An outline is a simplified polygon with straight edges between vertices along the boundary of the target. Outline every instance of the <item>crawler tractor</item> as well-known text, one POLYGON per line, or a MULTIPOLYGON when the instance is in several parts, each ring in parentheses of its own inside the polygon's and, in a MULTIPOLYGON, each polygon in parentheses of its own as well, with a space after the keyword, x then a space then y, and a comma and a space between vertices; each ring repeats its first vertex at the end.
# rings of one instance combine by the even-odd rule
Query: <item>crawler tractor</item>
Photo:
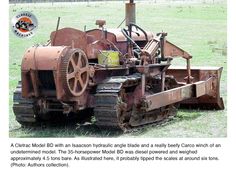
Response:
POLYGON ((17 120, 20 124, 29 126, 37 124, 41 122, 60 119, 69 119, 73 117, 82 118, 85 116, 96 118, 94 124, 100 127, 109 127, 123 130, 127 130, 152 124, 155 124, 175 115, 178 106, 190 108, 198 108, 219 110, 225 108, 220 93, 220 80, 222 67, 190 67, 190 61, 192 56, 187 52, 167 40, 167 33, 161 32, 156 34, 144 30, 135 23, 135 3, 131 0, 126 5, 126 16, 125 18, 126 28, 120 29, 106 29, 104 20, 96 20, 97 29, 87 30, 83 31, 72 28, 65 28, 59 29, 57 24, 57 29, 50 34, 50 42, 44 45, 36 45, 27 49, 22 59, 21 72, 21 80, 14 93, 14 100, 13 109, 17 120), (176 57, 182 57, 186 62, 186 67, 170 67, 172 60, 176 57), (82 117, 79 113, 84 113, 82 117))

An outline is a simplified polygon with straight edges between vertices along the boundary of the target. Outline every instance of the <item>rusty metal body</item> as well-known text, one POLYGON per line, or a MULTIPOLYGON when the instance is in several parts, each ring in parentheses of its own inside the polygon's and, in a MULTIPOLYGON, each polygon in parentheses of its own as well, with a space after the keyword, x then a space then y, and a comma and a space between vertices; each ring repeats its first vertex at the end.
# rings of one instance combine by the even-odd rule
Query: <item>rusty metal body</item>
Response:
POLYGON ((159 33, 155 36, 153 33, 145 31, 133 23, 135 23, 135 4, 133 2, 126 4, 127 17, 131 17, 127 21, 128 29, 105 29, 104 26, 106 22, 102 20, 95 21, 99 29, 84 31, 71 28, 58 29, 50 34, 51 45, 30 47, 24 54, 21 67, 22 80, 14 95, 14 104, 13 108, 16 115, 16 119, 23 125, 40 121, 53 112, 56 112, 65 117, 78 113, 82 110, 91 109, 97 121, 97 125, 119 128, 123 130, 148 124, 158 122, 174 114, 177 103, 185 107, 193 108, 198 107, 210 109, 224 109, 224 105, 220 93, 220 80, 222 69, 221 67, 190 68, 190 61, 192 56, 185 51, 166 40, 167 33, 159 33), (110 67, 98 63, 98 55, 103 51, 119 51, 120 65, 114 67, 110 67), (171 67, 171 60, 175 57, 183 57, 186 61, 186 67, 177 68, 171 67))

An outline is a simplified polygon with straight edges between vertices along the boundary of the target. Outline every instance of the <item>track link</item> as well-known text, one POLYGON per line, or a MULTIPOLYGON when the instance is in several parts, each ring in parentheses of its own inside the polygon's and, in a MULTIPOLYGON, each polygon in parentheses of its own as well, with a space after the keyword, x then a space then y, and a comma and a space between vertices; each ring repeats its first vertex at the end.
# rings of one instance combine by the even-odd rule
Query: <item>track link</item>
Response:
MULTIPOLYGON (((123 127, 121 117, 122 117, 121 113, 122 113, 121 109, 123 105, 123 103, 120 94, 122 87, 123 83, 127 81, 128 78, 125 76, 115 76, 108 79, 102 84, 100 84, 97 88, 97 92, 95 96, 95 102, 94 115, 96 118, 96 125, 100 127, 108 127, 114 129, 122 129, 123 127)), ((134 78, 131 79, 135 80, 139 78, 138 77, 134 78)))
POLYGON ((22 95, 21 82, 19 82, 17 87, 14 93, 13 98, 13 111, 16 117, 16 119, 20 124, 24 126, 33 125, 37 123, 38 122, 37 115, 35 107, 35 101, 32 99, 26 99, 22 98, 22 95))
POLYGON ((94 97, 96 97, 96 106, 94 109, 94 114, 96 118, 96 125, 100 127, 109 127, 115 129, 120 129, 121 127, 119 120, 120 113, 119 104, 119 97, 118 93, 106 93, 104 94, 98 94, 94 97))

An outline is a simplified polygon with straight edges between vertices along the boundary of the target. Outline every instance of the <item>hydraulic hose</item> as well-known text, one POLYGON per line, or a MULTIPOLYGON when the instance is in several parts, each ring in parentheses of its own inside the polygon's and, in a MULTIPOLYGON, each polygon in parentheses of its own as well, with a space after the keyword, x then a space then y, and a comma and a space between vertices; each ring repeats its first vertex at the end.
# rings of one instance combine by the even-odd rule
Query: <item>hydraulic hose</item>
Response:
POLYGON ((135 42, 132 38, 130 38, 125 29, 122 29, 121 31, 122 33, 127 39, 129 41, 139 50, 141 51, 141 49, 135 42))

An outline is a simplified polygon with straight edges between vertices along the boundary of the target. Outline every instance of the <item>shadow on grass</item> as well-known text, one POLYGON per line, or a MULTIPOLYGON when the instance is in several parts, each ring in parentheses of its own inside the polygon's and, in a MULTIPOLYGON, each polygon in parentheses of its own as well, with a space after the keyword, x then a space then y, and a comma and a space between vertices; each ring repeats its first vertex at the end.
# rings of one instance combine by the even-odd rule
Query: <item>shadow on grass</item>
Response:
MULTIPOLYGON (((191 121, 196 119, 202 115, 198 110, 191 110, 183 109, 179 109, 176 116, 174 117, 169 118, 169 120, 167 121, 159 122, 161 123, 154 126, 149 127, 145 127, 138 131, 132 132, 130 134, 135 137, 135 136, 139 137, 138 136, 146 134, 150 129, 155 129, 167 126, 174 124, 178 122, 187 121, 191 121)), ((201 112, 205 112, 203 111, 201 110, 201 112)))
POLYGON ((116 137, 120 136, 123 132, 121 131, 105 128, 107 129, 102 128, 104 129, 98 127, 93 124, 85 124, 81 125, 74 122, 65 122, 67 123, 53 124, 42 124, 37 126, 31 127, 23 127, 16 129, 10 131, 10 137, 33 138, 31 137, 38 138, 44 137, 48 138, 52 138, 50 137, 57 138, 61 138, 86 137, 102 137, 107 138, 112 137, 116 137))
MULTIPOLYGON (((112 129, 106 128, 100 128, 94 125, 95 124, 87 123, 79 124, 74 121, 68 121, 66 122, 55 123, 45 124, 46 123, 33 127, 23 127, 16 129, 10 131, 10 137, 35 138, 45 137, 48 138, 52 137, 55 138, 59 138, 64 137, 62 138, 84 137, 93 137, 97 138, 101 137, 106 138, 115 138, 120 136, 124 134, 124 132, 119 130, 112 129)), ((179 110, 176 116, 167 121, 162 122, 161 123, 153 126, 148 126, 141 129, 135 130, 128 133, 125 133, 132 136, 137 137, 147 132, 151 129, 155 128, 159 128, 173 124, 177 122, 186 121, 191 121, 198 118, 201 114, 200 112, 191 110, 186 110, 180 109, 182 110, 179 110)))

